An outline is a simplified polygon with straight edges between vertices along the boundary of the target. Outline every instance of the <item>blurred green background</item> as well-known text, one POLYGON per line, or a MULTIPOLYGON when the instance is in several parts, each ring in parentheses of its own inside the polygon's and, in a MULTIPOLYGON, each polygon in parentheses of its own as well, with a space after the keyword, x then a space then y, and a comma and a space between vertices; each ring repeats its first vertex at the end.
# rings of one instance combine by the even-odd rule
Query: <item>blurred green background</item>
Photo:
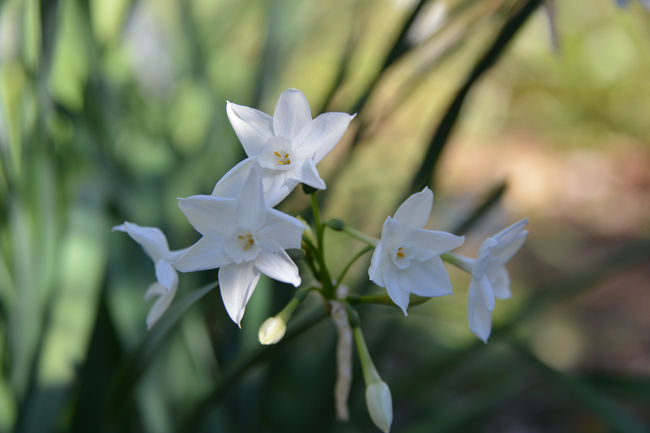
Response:
MULTIPOLYGON (((394 432, 643 432, 650 422, 650 123, 650 14, 636 3, 622 11, 610 0, 554 1, 555 43, 546 13, 535 0, 360 0, 356 1, 118 0, 4 0, 0 12, 0 432, 170 432, 187 430, 188 419, 201 421, 194 431, 253 432, 377 432, 366 413, 363 382, 357 364, 350 398, 351 420, 343 424, 334 419, 335 329, 327 320, 270 353, 258 351, 257 328, 291 298, 294 289, 262 278, 239 329, 227 318, 217 290, 209 293, 174 321, 168 316, 169 332, 146 336, 144 290, 155 277, 150 260, 134 241, 109 229, 124 220, 162 228, 175 250, 199 239, 176 205, 176 197, 209 193, 219 177, 245 156, 225 116, 225 100, 271 112, 280 92, 291 86, 305 91, 314 116, 324 111, 359 112, 344 139, 318 168, 329 189, 321 197, 323 218, 340 218, 375 237, 406 193, 429 183, 436 195, 430 227, 467 234, 461 253, 474 256, 483 239, 520 218, 530 216, 528 243, 510 264, 513 299, 496 303, 494 335, 486 346, 468 332, 465 304, 469 277, 450 268, 455 294, 412 308, 407 319, 395 308, 370 305, 360 309, 362 324, 377 367, 393 392, 394 432), (245 365, 250 353, 262 360, 219 395, 234 366, 245 365)), ((361 245, 341 234, 327 232, 328 260, 336 273, 361 245)), ((186 301, 200 287, 216 279, 216 271, 182 275, 176 304, 186 301)), ((380 292, 367 282, 367 259, 354 265, 346 283, 355 292, 380 292)), ((306 216, 307 197, 298 188, 280 209, 306 216)), ((301 307, 298 316, 319 308, 314 298, 301 307)))

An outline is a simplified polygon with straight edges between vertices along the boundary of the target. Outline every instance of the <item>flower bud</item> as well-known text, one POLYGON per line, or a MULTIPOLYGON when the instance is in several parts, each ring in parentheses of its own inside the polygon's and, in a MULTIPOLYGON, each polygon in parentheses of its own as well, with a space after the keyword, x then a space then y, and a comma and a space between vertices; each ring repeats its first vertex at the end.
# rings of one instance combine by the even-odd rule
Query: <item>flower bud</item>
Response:
POLYGON ((377 427, 386 433, 389 432, 393 417, 392 406, 392 400, 389 388, 385 382, 381 381, 377 381, 369 384, 366 389, 366 400, 369 413, 371 418, 377 427))
POLYGON ((285 334, 286 330, 286 324, 285 320, 277 316, 273 316, 264 321, 259 330, 258 335, 259 342, 264 345, 268 345, 275 344, 281 340, 285 334))

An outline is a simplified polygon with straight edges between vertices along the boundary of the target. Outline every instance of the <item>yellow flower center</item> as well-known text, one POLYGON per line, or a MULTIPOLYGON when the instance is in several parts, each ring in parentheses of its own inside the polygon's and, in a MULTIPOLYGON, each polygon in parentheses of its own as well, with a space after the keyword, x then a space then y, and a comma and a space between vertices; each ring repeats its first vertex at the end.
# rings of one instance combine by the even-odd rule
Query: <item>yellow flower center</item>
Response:
POLYGON ((396 255, 399 258, 404 258, 405 256, 402 250, 403 250, 401 246, 400 248, 398 248, 396 255))
POLYGON ((289 157, 289 153, 285 153, 283 154, 275 150, 274 155, 276 156, 278 165, 283 166, 290 165, 291 161, 289 157))
POLYGON ((238 235, 237 238, 241 241, 242 247, 242 248, 245 252, 247 250, 255 244, 255 241, 251 233, 247 233, 249 234, 242 235, 238 235))

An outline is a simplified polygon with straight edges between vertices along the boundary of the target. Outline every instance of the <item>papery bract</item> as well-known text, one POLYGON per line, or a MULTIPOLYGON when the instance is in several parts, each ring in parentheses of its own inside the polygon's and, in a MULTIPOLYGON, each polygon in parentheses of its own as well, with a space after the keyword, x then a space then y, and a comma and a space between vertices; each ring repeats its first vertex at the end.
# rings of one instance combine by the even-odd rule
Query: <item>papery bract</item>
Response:
POLYGON ((429 218, 433 201, 433 193, 426 187, 420 192, 412 195, 400 206, 393 217, 388 217, 383 225, 381 239, 374 252, 369 270, 369 278, 378 285, 386 288, 388 294, 395 304, 399 306, 406 316, 410 293, 421 296, 430 297, 446 295, 452 292, 450 280, 440 255, 458 247, 463 243, 464 237, 445 232, 423 229, 429 218))
POLYGON ((192 225, 203 237, 188 249, 186 253, 175 263, 177 269, 184 272, 220 268, 218 276, 222 298, 227 311, 232 320, 239 325, 247 303, 257 284, 261 272, 277 280, 298 286, 301 282, 297 267, 284 250, 290 248, 299 248, 304 227, 300 221, 274 209, 269 208, 264 201, 260 169, 254 166, 242 184, 237 198, 200 195, 180 199, 179 206, 192 225))
MULTIPOLYGON (((288 195, 300 182, 318 189, 325 189, 326 185, 317 172, 316 166, 334 147, 342 137, 354 115, 337 112, 324 113, 313 119, 306 97, 299 89, 288 89, 281 94, 272 117, 256 109, 228 102, 226 109, 229 120, 249 159, 255 159, 262 169, 263 188, 268 205, 273 207, 288 195)), ((243 176, 239 172, 249 170, 252 162, 245 160, 229 172, 224 178, 243 176)), ((235 185, 228 180, 229 185, 235 185)))

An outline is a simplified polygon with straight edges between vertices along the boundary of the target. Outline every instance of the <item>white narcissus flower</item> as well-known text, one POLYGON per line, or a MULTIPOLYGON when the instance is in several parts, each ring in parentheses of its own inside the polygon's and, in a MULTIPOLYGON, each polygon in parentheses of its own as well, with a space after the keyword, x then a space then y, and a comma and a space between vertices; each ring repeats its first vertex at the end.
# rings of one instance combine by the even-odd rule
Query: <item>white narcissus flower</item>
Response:
POLYGON ((178 275, 173 265, 177 258, 184 254, 185 250, 170 251, 168 245, 166 238, 160 229, 153 227, 143 227, 133 223, 126 222, 113 228, 113 231, 119 231, 126 232, 132 238, 141 245, 147 254, 151 257, 155 264, 155 270, 157 281, 151 284, 146 291, 144 297, 146 301, 158 295, 158 299, 154 303, 149 312, 146 319, 147 328, 150 329, 168 308, 176 294, 178 283, 178 275))
POLYGON ((186 253, 176 261, 175 265, 177 269, 183 272, 220 268, 218 276, 222 298, 228 314, 235 323, 240 324, 246 305, 256 286, 261 273, 280 281, 292 284, 297 287, 301 281, 297 267, 284 250, 300 247, 304 225, 297 219, 269 207, 265 204, 260 169, 254 166, 242 184, 237 198, 200 195, 180 199, 179 206, 192 225, 203 237, 188 249, 186 253))
MULTIPOLYGON (((300 182, 317 189, 325 189, 326 185, 317 172, 316 166, 334 147, 344 134, 350 122, 356 116, 338 112, 323 113, 313 120, 308 102, 302 91, 295 89, 288 89, 281 94, 272 117, 256 109, 228 102, 226 107, 228 118, 248 157, 256 159, 262 169, 264 190, 269 206, 274 207, 291 192, 300 182)), ((230 171, 244 170, 241 165, 250 163, 244 161, 230 171)))
POLYGON ((495 306, 495 298, 506 299, 511 296, 509 274, 504 266, 522 246, 528 234, 524 228, 529 219, 523 219, 498 233, 486 239, 481 245, 476 259, 461 258, 463 263, 461 267, 472 274, 472 278, 469 289, 468 298, 468 319, 470 330, 482 341, 487 342, 491 332, 492 318, 492 312, 495 306))
POLYGON ((450 280, 440 255, 458 247, 463 243, 464 237, 445 232, 423 229, 429 218, 433 201, 433 193, 426 187, 420 192, 412 195, 400 206, 393 217, 387 217, 382 229, 381 239, 374 252, 369 270, 369 278, 378 285, 386 288, 388 294, 394 303, 401 308, 406 316, 410 293, 426 297, 442 296, 452 293, 450 280))
POLYGON ((386 383, 382 381, 376 381, 369 384, 366 388, 366 400, 367 406, 371 419, 379 429, 386 433, 390 431, 393 416, 392 405, 392 399, 390 390, 386 383))

